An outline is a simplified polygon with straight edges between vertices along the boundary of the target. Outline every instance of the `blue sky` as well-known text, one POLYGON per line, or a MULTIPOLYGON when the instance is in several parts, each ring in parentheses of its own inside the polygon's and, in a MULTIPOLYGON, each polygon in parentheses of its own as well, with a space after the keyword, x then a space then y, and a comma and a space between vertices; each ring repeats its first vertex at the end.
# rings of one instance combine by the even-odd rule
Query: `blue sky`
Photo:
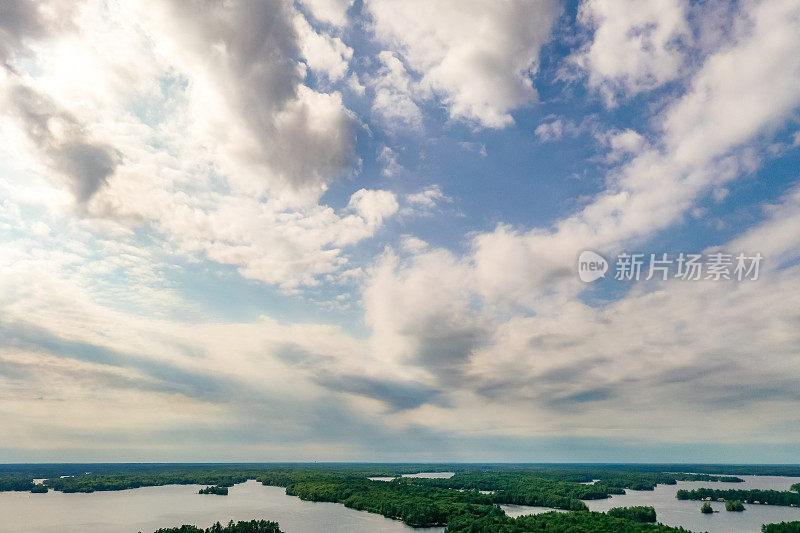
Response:
POLYGON ((0 129, 0 396, 0 461, 304 461, 631 461, 796 462, 800 366, 800 187, 800 38, 797 0, 710 2, 619 0, 544 1, 288 0, 212 2, 12 0, 0 20, 0 129), (764 256, 757 281, 614 280, 614 259, 620 252, 707 254, 719 251, 764 256), (590 285, 579 280, 576 262, 581 250, 595 250, 611 262, 609 276, 590 285))

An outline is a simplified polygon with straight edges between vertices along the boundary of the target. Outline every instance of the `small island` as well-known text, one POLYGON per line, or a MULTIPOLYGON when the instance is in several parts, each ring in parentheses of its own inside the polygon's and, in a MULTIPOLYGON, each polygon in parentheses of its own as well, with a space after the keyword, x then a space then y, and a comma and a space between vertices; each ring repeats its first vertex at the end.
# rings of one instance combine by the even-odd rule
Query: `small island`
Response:
POLYGON ((726 511, 739 512, 744 511, 745 508, 741 501, 737 500, 728 500, 725 504, 726 511))
POLYGON ((657 519, 656 510, 651 506, 633 506, 631 507, 617 507, 609 509, 606 514, 616 518, 622 518, 643 523, 655 523, 657 519))
POLYGON ((228 495, 228 487, 216 485, 217 486, 209 486, 203 489, 199 489, 199 494, 205 494, 224 495, 228 495))
POLYGON ((248 522, 242 521, 235 523, 231 520, 226 527, 219 522, 205 529, 191 525, 184 525, 180 527, 166 528, 159 529, 153 533, 283 533, 276 522, 261 520, 252 520, 248 522))
POLYGON ((700 509, 702 513, 707 514, 714 513, 714 511, 710 504, 706 501, 701 507, 700 509))

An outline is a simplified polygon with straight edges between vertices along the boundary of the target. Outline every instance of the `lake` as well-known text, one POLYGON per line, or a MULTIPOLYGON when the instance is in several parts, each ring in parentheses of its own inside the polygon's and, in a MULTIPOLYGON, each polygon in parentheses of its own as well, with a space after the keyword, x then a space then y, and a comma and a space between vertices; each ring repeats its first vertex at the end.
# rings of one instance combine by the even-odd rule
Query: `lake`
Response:
MULTIPOLYGON (((402 474, 400 477, 433 479, 447 479, 454 476, 455 472, 420 472, 422 473, 408 474, 402 474)), ((396 477, 386 476, 373 476, 368 478, 369 480, 376 481, 382 481, 389 482, 393 481, 396 477)))
POLYGON ((64 493, 52 491, 45 494, 33 494, 26 492, 0 492, 0 532, 5 533, 129 533, 151 533, 159 528, 193 524, 205 528, 217 521, 262 519, 276 521, 286 533, 409 533, 413 532, 440 533, 444 528, 414 529, 398 521, 374 514, 350 509, 335 503, 303 501, 296 497, 285 495, 285 488, 266 486, 252 480, 230 487, 228 496, 198 495, 199 485, 173 485, 91 493, 64 493))
POLYGON ((745 483, 679 482, 675 485, 658 485, 654 491, 636 491, 628 490, 625 495, 616 495, 609 499, 586 501, 587 506, 594 511, 606 511, 613 507, 642 505, 655 507, 658 521, 671 526, 681 526, 696 532, 722 533, 739 532, 760 532, 761 524, 800 520, 800 508, 749 504, 745 504, 746 510, 742 512, 726 512, 724 502, 710 502, 717 514, 702 514, 699 509, 703 502, 679 500, 674 497, 678 489, 690 490, 703 487, 723 489, 756 489, 789 490, 792 484, 800 482, 800 478, 794 477, 766 476, 740 476, 745 483))
MULTIPOLYGON (((740 476, 745 483, 679 482, 675 485, 658 485, 654 491, 639 491, 627 490, 626 495, 616 495, 609 499, 584 501, 591 510, 604 512, 613 507, 644 506, 651 506, 655 508, 659 522, 672 526, 680 526, 695 532, 728 533, 732 531, 760 533, 762 524, 800 520, 800 508, 747 504, 744 512, 726 512, 724 502, 710 502, 717 514, 702 514, 699 510, 703 502, 680 500, 674 497, 678 489, 690 490, 703 487, 709 487, 721 489, 767 489, 783 491, 789 490, 792 484, 800 482, 799 477, 767 476, 740 476)), ((508 516, 514 517, 553 511, 553 509, 542 507, 514 505, 500 505, 508 516)))

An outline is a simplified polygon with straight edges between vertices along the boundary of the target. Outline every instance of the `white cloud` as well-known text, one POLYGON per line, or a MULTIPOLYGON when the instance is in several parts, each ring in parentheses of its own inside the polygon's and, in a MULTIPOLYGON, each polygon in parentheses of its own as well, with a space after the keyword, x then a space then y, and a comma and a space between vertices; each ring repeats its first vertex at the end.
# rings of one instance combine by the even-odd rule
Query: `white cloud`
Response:
POLYGON ((361 189, 353 194, 350 199, 349 206, 362 216, 368 225, 376 226, 381 224, 384 218, 392 215, 398 211, 399 206, 394 194, 388 191, 382 190, 369 190, 361 189))
MULTIPOLYGON (((583 248, 611 252, 639 243, 682 218, 699 196, 717 189, 756 167, 761 137, 792 116, 800 101, 800 35, 794 29, 800 17, 796 1, 749 4, 752 10, 743 15, 753 22, 734 44, 709 56, 688 85, 688 92, 667 104, 655 121, 658 130, 651 140, 632 130, 612 132, 607 138, 613 161, 623 161, 608 174, 607 188, 578 212, 547 228, 523 230, 504 225, 472 237, 470 253, 462 257, 431 247, 405 247, 412 257, 401 260, 389 251, 378 263, 365 290, 364 305, 376 352, 416 367, 432 383, 447 383, 451 403, 468 413, 474 430, 535 434, 537 430, 568 434, 613 437, 620 427, 637 438, 694 439, 700 422, 695 405, 714 401, 721 418, 711 426, 702 426, 722 440, 758 439, 762 431, 797 422, 795 415, 772 415, 745 425, 736 425, 743 405, 753 413, 785 412, 797 399, 796 388, 783 372, 800 345, 800 339, 789 324, 799 272, 795 267, 747 285, 668 283, 653 293, 640 289, 609 305, 592 308, 575 299, 585 288, 576 277, 573 264, 583 248), (748 323, 758 315, 774 326, 764 337, 740 325, 748 323), (747 391, 730 390, 729 383, 753 383, 747 391), (633 415, 623 406, 646 397, 633 415), (761 366, 756 373, 743 360, 754 357, 761 366), (667 400, 674 406, 667 413, 662 408, 667 400), (735 93, 748 96, 737 103, 735 93)), ((797 259, 796 193, 770 211, 774 217, 730 245, 751 253, 762 248, 784 265, 797 259)), ((458 431, 449 421, 464 419, 446 407, 429 405, 404 414, 406 423, 434 423, 458 431)))
POLYGON ((421 90, 411 78, 401 61, 392 52, 383 51, 378 54, 378 58, 382 65, 374 77, 370 80, 370 84, 375 92, 375 97, 372 104, 372 111, 379 116, 390 131, 403 127, 418 129, 422 128, 422 113, 415 100, 420 97, 421 90))
POLYGON ((613 131, 603 136, 602 140, 608 145, 609 149, 605 159, 608 162, 612 163, 622 161, 626 156, 638 154, 647 148, 647 141, 642 135, 635 131, 630 129, 620 131, 613 131))
POLYGON ((198 143, 209 143, 221 152, 220 166, 238 180, 247 179, 251 188, 260 180, 275 193, 300 194, 315 199, 321 195, 327 184, 350 171, 355 163, 355 122, 336 94, 320 94, 303 85, 304 71, 292 57, 304 52, 312 67, 343 76, 341 60, 349 51, 340 41, 322 36, 312 37, 310 27, 301 23, 301 42, 296 41, 295 13, 285 2, 250 2, 242 0, 197 11, 184 2, 162 2, 155 7, 136 3, 136 13, 164 61, 189 78, 188 96, 198 143))
POLYGON ((347 20, 347 11, 355 0, 301 0, 301 3, 309 8, 312 14, 317 20, 337 26, 342 26, 346 24, 347 20))
POLYGON ((443 202, 452 201, 449 197, 445 195, 439 185, 432 185, 419 192, 406 195, 406 201, 412 205, 424 208, 432 208, 443 202))
POLYGON ((523 1, 501 2, 486 2, 481 0, 428 2, 423 0, 368 0, 364 6, 373 17, 375 34, 382 42, 390 45, 421 78, 422 85, 440 95, 448 107, 451 117, 476 122, 483 126, 498 128, 507 126, 513 122, 510 112, 531 103, 537 96, 530 77, 538 69, 538 57, 541 47, 549 40, 551 29, 561 9, 556 1, 529 2, 523 1))
POLYGON ((342 80, 349 72, 349 63, 354 51, 349 47, 338 37, 317 33, 300 13, 294 16, 294 23, 299 39, 301 53, 310 68, 323 73, 332 81, 342 80))
POLYGON ((384 166, 381 174, 387 177, 394 177, 405 171, 404 167, 398 162, 398 154, 388 146, 383 146, 378 155, 378 159, 384 166))
POLYGON ((3 18, 6 61, 14 68, 3 70, 0 86, 5 112, 14 119, 3 122, 8 159, 27 176, 24 185, 17 175, 4 176, 1 185, 14 202, 47 207, 59 216, 69 216, 62 188, 72 191, 95 227, 144 227, 166 246, 194 260, 204 258, 238 267, 242 275, 294 291, 346 266, 345 248, 373 235, 383 218, 370 211, 368 221, 346 209, 339 213, 316 202, 330 182, 359 168, 355 152, 355 117, 345 107, 339 93, 323 94, 303 85, 303 65, 295 57, 304 55, 312 68, 327 72, 332 79, 343 79, 352 51, 338 38, 318 34, 285 2, 227 2, 196 13, 184 2, 149 3, 127 0, 118 4, 55 2, 32 11, 28 2, 19 3, 20 16, 3 18), (48 13, 62 13, 64 20, 50 20, 48 13))
MULTIPOLYGON (((525 233, 501 226, 493 233, 478 235, 474 240, 476 268, 484 296, 491 299, 504 298, 529 305, 543 293, 578 290, 572 276, 564 276, 581 250, 589 248, 612 251, 624 243, 639 240, 678 221, 691 207, 698 195, 731 180, 756 167, 758 157, 744 143, 758 144, 758 135, 781 123, 800 103, 800 89, 794 81, 800 77, 800 35, 792 28, 800 13, 795 1, 754 4, 752 12, 745 15, 753 22, 747 32, 739 37, 736 45, 709 56, 689 85, 688 92, 671 103, 655 121, 662 126, 660 138, 640 150, 619 168, 611 171, 607 179, 607 189, 577 213, 556 223, 553 230, 534 229, 525 233), (554 282, 563 278, 564 284, 554 282)), ((636 148, 642 142, 634 135, 628 134, 620 139, 636 148)))
POLYGON ((667 0, 659 2, 651 2, 647 0, 584 0, 579 7, 578 21, 595 32, 590 43, 572 59, 589 73, 589 86, 601 91, 608 105, 613 105, 617 95, 632 96, 658 87, 679 77, 684 61, 681 42, 691 38, 687 20, 688 4, 685 0, 667 0))

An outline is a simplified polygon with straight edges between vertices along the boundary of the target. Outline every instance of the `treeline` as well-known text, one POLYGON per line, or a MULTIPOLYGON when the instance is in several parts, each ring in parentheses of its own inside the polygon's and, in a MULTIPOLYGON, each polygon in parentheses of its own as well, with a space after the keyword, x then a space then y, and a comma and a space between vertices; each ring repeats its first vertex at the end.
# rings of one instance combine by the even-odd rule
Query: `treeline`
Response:
MULTIPOLYGON (((559 492, 573 499, 586 500, 606 498, 614 494, 624 494, 626 489, 635 490, 653 490, 657 484, 675 485, 679 481, 711 481, 742 482, 741 478, 730 476, 717 476, 706 474, 619 471, 615 469, 590 469, 582 470, 567 468, 565 469, 535 469, 531 470, 513 469, 507 472, 485 471, 469 471, 458 473, 447 479, 403 478, 396 481, 404 483, 426 484, 446 488, 486 490, 517 490, 521 482, 528 485, 552 482, 568 483, 559 490, 553 490, 553 484, 547 489, 548 494, 559 492)), ((560 505, 544 505, 548 506, 569 509, 560 505)))
POLYGON ((698 488, 700 489, 688 490, 681 489, 677 491, 676 497, 681 500, 702 500, 708 498, 715 500, 721 498, 725 500, 738 500, 745 503, 756 503, 785 506, 795 505, 796 506, 800 505, 800 493, 788 491, 765 490, 757 489, 743 490, 733 489, 723 490, 708 488, 698 488))
POLYGON ((790 522, 785 522, 770 524, 763 525, 761 529, 762 533, 800 533, 800 521, 794 521, 790 522))
POLYGON ((205 488, 199 490, 199 494, 227 495, 228 495, 228 487, 216 485, 217 486, 209 486, 205 488))
MULTIPOLYGON (((17 490, 30 490, 34 478, 47 478, 45 486, 67 492, 91 492, 173 484, 231 485, 263 475, 305 472, 312 477, 326 471, 341 475, 398 477, 402 474, 417 473, 425 471, 454 471, 457 475, 466 474, 486 475, 497 474, 523 475, 554 481, 584 483, 600 479, 581 499, 590 499, 604 494, 620 494, 626 489, 652 490, 656 484, 673 484, 678 480, 711 481, 739 481, 737 477, 713 475, 705 473, 691 474, 653 471, 650 465, 546 465, 424 464, 201 464, 133 464, 54 464, 32 465, 0 465, 0 491, 17 490)), ((693 470, 702 468, 692 465, 693 470)))
POLYGON ((728 476, 704 474, 674 473, 675 474, 668 474, 678 481, 693 481, 716 482, 722 482, 735 483, 744 482, 745 480, 736 476, 728 476))
POLYGON ((242 521, 235 523, 231 520, 225 527, 218 522, 208 528, 204 529, 191 525, 183 525, 179 527, 167 528, 158 529, 155 533, 282 533, 277 522, 261 520, 253 520, 248 522, 242 521))
POLYGON ((483 516, 474 516, 464 513, 454 517, 445 529, 445 533, 528 533, 532 532, 569 533, 690 533, 685 529, 640 522, 624 518, 617 518, 604 513, 582 511, 565 513, 554 512, 510 518, 504 514, 496 512, 483 516))
POLYGON ((256 478, 259 472, 255 471, 233 471, 225 470, 219 471, 211 470, 205 471, 192 469, 183 470, 147 473, 95 474, 87 474, 70 477, 48 479, 44 482, 45 486, 67 493, 122 490, 147 486, 158 486, 175 484, 184 485, 188 484, 211 485, 229 487, 247 480, 256 478))
POLYGON ((791 490, 798 492, 800 492, 800 483, 796 483, 791 486, 791 490))

